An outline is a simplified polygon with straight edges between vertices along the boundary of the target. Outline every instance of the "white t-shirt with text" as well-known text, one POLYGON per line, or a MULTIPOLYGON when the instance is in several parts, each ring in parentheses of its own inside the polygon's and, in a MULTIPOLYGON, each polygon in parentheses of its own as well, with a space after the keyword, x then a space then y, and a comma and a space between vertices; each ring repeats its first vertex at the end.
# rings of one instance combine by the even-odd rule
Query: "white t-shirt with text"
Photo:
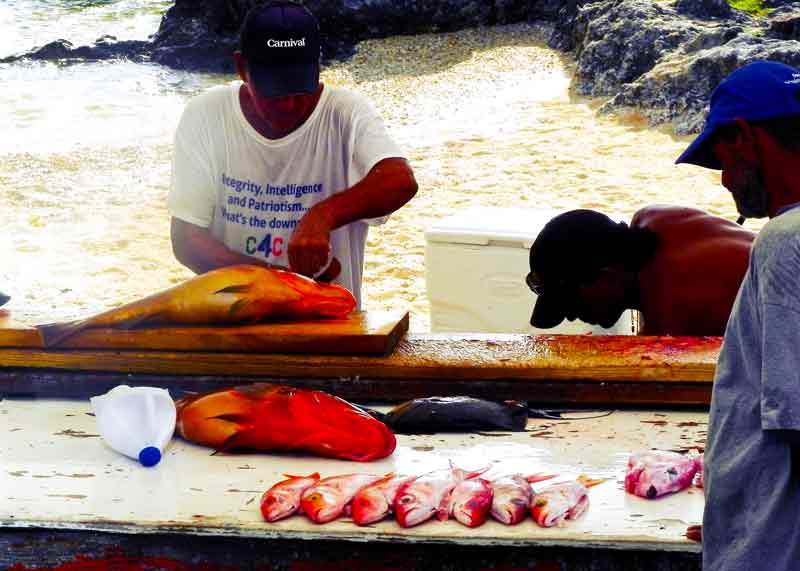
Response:
MULTIPOLYGON (((193 98, 186 106, 176 132, 168 208, 173 217, 210 230, 212 235, 231 249, 270 263, 288 267, 287 249, 291 234, 306 211, 319 202, 356 184, 382 159, 404 156, 388 134, 378 114, 365 98, 347 90, 325 86, 316 107, 308 119, 295 131, 280 139, 268 139, 257 132, 244 116, 239 99, 240 81, 213 88, 193 98)), ((387 217, 358 221, 332 231, 331 236, 332 255, 342 263, 342 274, 334 281, 352 291, 359 303, 365 246, 369 224, 382 224, 387 217)))

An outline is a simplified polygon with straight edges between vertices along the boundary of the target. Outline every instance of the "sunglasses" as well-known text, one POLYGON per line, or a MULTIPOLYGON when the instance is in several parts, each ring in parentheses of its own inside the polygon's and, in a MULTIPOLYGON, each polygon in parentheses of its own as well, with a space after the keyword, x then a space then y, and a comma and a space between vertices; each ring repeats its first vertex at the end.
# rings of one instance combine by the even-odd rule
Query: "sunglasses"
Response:
POLYGON ((525 280, 526 284, 532 292, 538 296, 546 295, 551 296, 561 295, 562 296, 571 294, 575 290, 580 287, 581 283, 570 282, 564 279, 552 280, 547 285, 543 284, 541 277, 534 272, 530 272, 526 276, 525 280))

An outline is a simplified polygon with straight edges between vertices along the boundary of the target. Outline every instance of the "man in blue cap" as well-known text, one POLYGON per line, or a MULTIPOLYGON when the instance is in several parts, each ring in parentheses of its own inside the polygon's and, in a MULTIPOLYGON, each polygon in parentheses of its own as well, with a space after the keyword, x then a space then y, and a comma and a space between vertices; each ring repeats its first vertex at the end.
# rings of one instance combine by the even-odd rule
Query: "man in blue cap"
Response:
POLYGON ((722 170, 722 184, 731 192, 742 217, 770 218, 754 242, 748 269, 731 313, 715 375, 704 471, 706 503, 702 529, 704 571, 767 569, 779 571, 797 569, 800 558, 800 439, 800 207, 800 70, 775 62, 754 62, 730 74, 713 93, 705 129, 677 161, 722 170))
POLYGON ((332 279, 351 290, 359 303, 365 244, 369 226, 380 223, 414 196, 417 186, 411 169, 397 145, 390 138, 379 116, 365 98, 343 89, 326 86, 320 82, 320 31, 315 17, 302 5, 289 1, 278 1, 254 7, 246 16, 240 34, 240 50, 233 55, 241 82, 214 88, 190 100, 183 114, 175 136, 171 191, 168 199, 173 249, 178 260, 199 274, 222 266, 246 263, 286 269, 321 279, 332 279))

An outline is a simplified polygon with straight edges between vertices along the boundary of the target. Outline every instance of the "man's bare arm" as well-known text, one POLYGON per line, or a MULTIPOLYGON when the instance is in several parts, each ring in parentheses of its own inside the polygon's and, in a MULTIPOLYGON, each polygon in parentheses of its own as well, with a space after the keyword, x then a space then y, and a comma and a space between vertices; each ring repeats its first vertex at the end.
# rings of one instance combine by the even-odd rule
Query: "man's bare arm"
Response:
POLYGON ((246 255, 231 250, 211 235, 208 229, 181 220, 173 217, 171 221, 171 240, 174 254, 180 263, 199 274, 218 268, 240 264, 248 264, 280 269, 287 269, 282 267, 268 264, 246 255))
POLYGON ((416 194, 418 187, 411 168, 406 160, 401 158, 388 158, 377 163, 363 179, 348 189, 334 195, 316 205, 307 212, 293 233, 288 248, 289 262, 292 270, 307 275, 313 275, 322 268, 328 259, 330 244, 330 231, 359 220, 384 216, 397 210, 405 204, 416 194))

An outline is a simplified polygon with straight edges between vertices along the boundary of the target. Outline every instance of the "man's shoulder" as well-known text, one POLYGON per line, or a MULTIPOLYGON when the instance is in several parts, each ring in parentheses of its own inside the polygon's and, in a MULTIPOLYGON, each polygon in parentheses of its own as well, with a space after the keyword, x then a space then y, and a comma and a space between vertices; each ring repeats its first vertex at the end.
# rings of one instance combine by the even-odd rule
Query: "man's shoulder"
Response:
POLYGON ((712 217, 708 213, 700 209, 684 206, 665 204, 656 204, 643 207, 635 212, 632 219, 632 225, 639 227, 648 227, 664 223, 681 223, 695 220, 702 217, 712 217))
POLYGON ((796 249, 800 243, 800 208, 796 208, 785 213, 770 220, 760 231, 754 245, 754 253, 762 254, 789 246, 796 249))
POLYGON ((328 105, 337 112, 343 114, 355 115, 372 110, 372 105, 368 99, 363 95, 353 90, 341 87, 333 87, 325 86, 328 92, 327 99, 328 105))

